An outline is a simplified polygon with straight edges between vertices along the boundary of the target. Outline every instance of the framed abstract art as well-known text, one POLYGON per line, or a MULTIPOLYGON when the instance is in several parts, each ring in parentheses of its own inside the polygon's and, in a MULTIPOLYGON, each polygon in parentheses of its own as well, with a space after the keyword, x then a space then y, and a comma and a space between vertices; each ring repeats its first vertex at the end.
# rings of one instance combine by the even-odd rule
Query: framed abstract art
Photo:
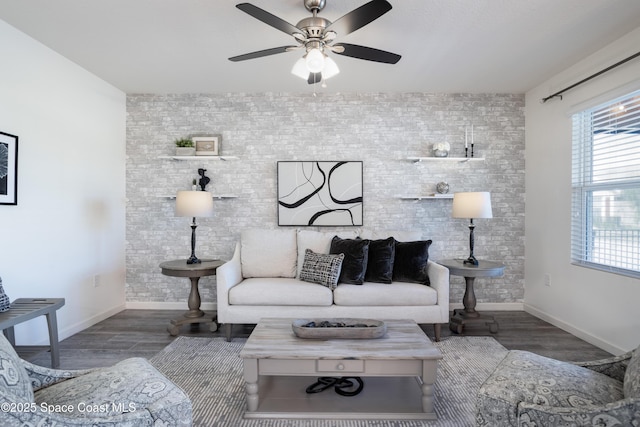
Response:
POLYGON ((4 132, 0 132, 0 205, 17 205, 17 179, 18 157, 18 137, 4 132))
POLYGON ((281 161, 277 163, 278 215, 278 225, 283 226, 361 226, 363 222, 363 161, 281 161))

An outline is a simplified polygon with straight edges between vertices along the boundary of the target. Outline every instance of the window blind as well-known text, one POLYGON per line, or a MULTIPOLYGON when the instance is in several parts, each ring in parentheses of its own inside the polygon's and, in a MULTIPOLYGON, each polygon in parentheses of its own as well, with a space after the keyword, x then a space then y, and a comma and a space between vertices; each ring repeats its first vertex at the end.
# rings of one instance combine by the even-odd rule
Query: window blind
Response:
POLYGON ((628 95, 577 113, 572 116, 573 131, 572 168, 572 220, 571 241, 572 263, 633 276, 640 277, 640 90, 628 95))

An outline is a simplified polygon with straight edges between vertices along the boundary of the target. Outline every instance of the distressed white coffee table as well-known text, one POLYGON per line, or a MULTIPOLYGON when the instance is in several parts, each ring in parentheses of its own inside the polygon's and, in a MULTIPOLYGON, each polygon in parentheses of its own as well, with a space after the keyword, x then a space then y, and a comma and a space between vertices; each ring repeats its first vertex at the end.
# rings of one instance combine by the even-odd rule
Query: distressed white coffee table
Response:
POLYGON ((295 336, 290 325, 294 319, 268 318, 260 321, 250 336, 239 356, 243 359, 247 404, 246 418, 291 418, 374 419, 436 419, 434 408, 434 386, 436 379, 438 362, 443 356, 416 323, 410 320, 385 320, 388 332, 382 338, 367 340, 349 340, 341 339, 323 340, 301 339, 295 336), (364 386, 363 392, 355 396, 340 396, 331 388, 316 394, 306 394, 305 389, 320 376, 363 376, 364 386))

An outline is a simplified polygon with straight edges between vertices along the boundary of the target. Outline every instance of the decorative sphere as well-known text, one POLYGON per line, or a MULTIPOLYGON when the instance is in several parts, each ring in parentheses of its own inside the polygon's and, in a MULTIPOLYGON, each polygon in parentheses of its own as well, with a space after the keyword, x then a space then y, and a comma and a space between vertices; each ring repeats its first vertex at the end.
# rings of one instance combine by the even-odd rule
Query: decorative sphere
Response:
POLYGON ((445 194, 449 192, 449 184, 445 182, 438 182, 436 185, 436 189, 438 193, 443 194, 445 194))

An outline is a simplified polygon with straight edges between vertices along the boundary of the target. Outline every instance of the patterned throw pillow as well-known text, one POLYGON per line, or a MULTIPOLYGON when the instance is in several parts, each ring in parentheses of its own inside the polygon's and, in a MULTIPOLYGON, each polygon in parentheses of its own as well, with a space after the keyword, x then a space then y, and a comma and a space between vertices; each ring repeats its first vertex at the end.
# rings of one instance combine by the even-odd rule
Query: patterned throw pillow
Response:
POLYGON ((336 288, 340 274, 341 269, 344 258, 344 254, 318 254, 306 248, 302 269, 300 275, 300 280, 320 284, 327 287, 332 290, 336 288))

